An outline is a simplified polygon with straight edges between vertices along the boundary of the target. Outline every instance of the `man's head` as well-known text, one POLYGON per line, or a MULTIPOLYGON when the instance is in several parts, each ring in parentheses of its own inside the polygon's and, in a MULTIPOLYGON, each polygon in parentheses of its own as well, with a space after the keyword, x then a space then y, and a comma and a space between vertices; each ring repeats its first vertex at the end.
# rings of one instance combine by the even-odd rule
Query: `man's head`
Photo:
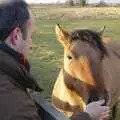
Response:
POLYGON ((13 1, 8 0, 11 2, 7 2, 7 1, 1 4, 0 5, 0 43, 4 43, 8 44, 11 48, 24 55, 25 56, 29 55, 28 54, 28 50, 30 45, 31 40, 32 40, 31 38, 33 30, 33 18, 30 10, 27 4, 22 0, 11 0, 13 1))

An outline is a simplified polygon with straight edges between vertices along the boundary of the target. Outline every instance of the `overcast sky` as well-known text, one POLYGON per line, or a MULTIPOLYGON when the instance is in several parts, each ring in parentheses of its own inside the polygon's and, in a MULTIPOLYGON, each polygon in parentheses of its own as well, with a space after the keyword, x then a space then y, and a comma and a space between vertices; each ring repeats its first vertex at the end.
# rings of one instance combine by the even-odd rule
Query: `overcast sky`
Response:
MULTIPOLYGON (((26 0, 27 2, 32 3, 55 3, 59 1, 60 2, 65 2, 65 0, 26 0)), ((120 0, 103 0, 106 2, 119 3, 120 3, 120 0)), ((101 0, 87 0, 90 2, 99 2, 101 0)))

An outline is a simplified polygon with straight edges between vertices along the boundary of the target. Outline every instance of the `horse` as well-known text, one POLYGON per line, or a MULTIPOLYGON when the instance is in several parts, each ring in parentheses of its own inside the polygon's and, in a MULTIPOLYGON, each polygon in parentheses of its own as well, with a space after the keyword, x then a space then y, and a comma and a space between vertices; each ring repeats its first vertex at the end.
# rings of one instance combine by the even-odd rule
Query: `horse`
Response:
POLYGON ((61 43, 64 48, 64 63, 63 68, 61 68, 60 72, 53 88, 52 97, 52 102, 55 108, 61 112, 63 112, 66 116, 70 117, 74 114, 78 112, 83 112, 85 109, 87 104, 93 101, 96 101, 101 99, 105 99, 105 101, 104 105, 108 105, 112 107, 110 108, 115 108, 119 100, 120 90, 119 88, 120 84, 120 52, 119 54, 120 47, 118 47, 118 45, 107 44, 102 41, 102 35, 104 30, 99 32, 87 29, 79 29, 73 30, 69 32, 63 29, 60 25, 56 25, 55 30, 58 41, 61 43))

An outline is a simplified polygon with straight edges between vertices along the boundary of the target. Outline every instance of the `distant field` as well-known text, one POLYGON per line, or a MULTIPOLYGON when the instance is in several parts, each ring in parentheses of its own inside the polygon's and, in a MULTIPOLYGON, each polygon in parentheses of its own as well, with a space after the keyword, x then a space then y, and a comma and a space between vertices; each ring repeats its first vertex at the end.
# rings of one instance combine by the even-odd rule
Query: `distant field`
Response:
POLYGON ((35 72, 33 72, 36 77, 38 82, 43 89, 44 87, 44 93, 43 91, 42 95, 46 100, 50 101, 51 97, 51 93, 53 85, 56 79, 60 69, 63 65, 63 49, 59 43, 57 42, 54 30, 54 27, 56 23, 60 23, 65 29, 69 29, 70 30, 76 28, 87 28, 99 31, 104 25, 106 26, 106 30, 104 34, 104 36, 110 37, 113 41, 119 42, 120 40, 120 8, 108 7, 110 8, 65 8, 59 7, 58 9, 55 7, 36 6, 32 7, 33 12, 36 19, 36 27, 35 32, 33 36, 33 48, 30 53, 30 59, 32 66, 32 70, 35 72))
POLYGON ((94 8, 90 7, 84 8, 74 7, 70 8, 72 7, 67 7, 61 6, 63 7, 57 6, 32 6, 32 9, 34 14, 36 18, 43 19, 49 19, 47 20, 55 19, 59 19, 63 20, 68 19, 66 20, 77 19, 89 19, 87 18, 92 19, 116 19, 120 18, 120 7, 100 7, 102 8, 96 7, 92 7, 94 8))

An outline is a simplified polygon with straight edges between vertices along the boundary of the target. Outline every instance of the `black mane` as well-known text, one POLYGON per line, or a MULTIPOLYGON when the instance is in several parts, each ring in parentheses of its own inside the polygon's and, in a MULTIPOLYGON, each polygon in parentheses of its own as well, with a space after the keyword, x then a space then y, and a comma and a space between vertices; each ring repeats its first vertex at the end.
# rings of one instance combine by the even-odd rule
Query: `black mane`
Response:
POLYGON ((80 40, 86 42, 87 42, 93 46, 99 49, 100 49, 101 52, 103 56, 106 55, 107 55, 107 51, 104 45, 103 44, 102 39, 100 34, 94 31, 86 29, 78 29, 80 30, 75 30, 70 33, 71 39, 71 43, 73 41, 80 40))

